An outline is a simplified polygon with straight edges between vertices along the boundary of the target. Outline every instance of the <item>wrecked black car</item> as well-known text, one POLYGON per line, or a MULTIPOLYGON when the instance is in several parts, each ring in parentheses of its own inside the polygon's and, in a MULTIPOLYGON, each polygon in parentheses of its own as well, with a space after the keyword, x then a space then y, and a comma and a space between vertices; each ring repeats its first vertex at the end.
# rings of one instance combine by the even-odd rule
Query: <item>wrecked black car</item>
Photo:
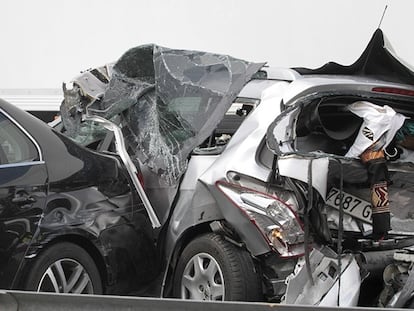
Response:
POLYGON ((100 294, 104 293, 123 294, 136 290, 137 286, 148 283, 157 276, 159 269, 155 260, 154 232, 140 197, 137 193, 119 156, 103 147, 97 153, 76 143, 33 116, 0 99, 0 288, 65 293, 90 294, 100 294))
POLYGON ((347 66, 332 63, 315 70, 300 68, 288 69, 267 67, 226 56, 203 52, 174 50, 153 45, 137 47, 126 52, 116 63, 88 71, 74 79, 72 88, 64 87, 65 100, 61 108, 64 134, 83 141, 84 145, 96 150, 106 141, 95 127, 98 123, 116 132, 117 143, 109 148, 118 152, 132 179, 140 194, 154 228, 160 227, 156 241, 163 272, 160 293, 164 297, 204 300, 250 300, 319 305, 407 306, 411 304, 408 283, 393 281, 390 272, 387 285, 382 282, 384 272, 394 269, 400 270, 399 280, 407 279, 411 264, 410 246, 414 244, 411 182, 412 164, 409 150, 401 143, 410 133, 409 119, 413 116, 414 74, 394 54, 378 29, 364 52, 353 65, 347 66), (395 261, 394 254, 401 254, 405 260, 404 266, 395 261), (380 125, 373 126, 377 111, 382 117, 380 125), (374 290, 369 284, 379 284, 374 290))

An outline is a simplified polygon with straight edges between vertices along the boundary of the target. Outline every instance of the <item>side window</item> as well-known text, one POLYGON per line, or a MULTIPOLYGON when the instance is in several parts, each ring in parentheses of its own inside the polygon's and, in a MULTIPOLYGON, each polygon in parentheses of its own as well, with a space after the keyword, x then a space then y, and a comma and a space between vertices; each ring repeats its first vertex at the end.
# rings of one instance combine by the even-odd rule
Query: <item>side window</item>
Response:
POLYGON ((7 164, 27 162, 38 160, 39 156, 36 148, 32 141, 12 122, 5 116, 0 112, 0 164, 7 164))

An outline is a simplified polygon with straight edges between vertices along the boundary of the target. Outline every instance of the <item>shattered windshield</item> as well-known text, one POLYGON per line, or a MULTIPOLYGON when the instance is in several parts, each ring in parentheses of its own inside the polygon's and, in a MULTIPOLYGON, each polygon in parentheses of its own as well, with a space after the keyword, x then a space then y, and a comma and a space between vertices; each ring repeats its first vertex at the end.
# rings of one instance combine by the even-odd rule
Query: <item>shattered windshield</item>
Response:
MULTIPOLYGON (((64 89, 65 99, 60 108, 67 136, 77 137, 86 130, 80 121, 84 113, 103 117, 117 124, 121 127, 131 156, 136 163, 147 166, 162 178, 167 185, 175 185, 186 169, 188 157, 192 150, 208 138, 223 117, 242 88, 264 64, 252 63, 229 56, 204 52, 169 49, 155 45, 147 45, 129 49, 111 68, 111 76, 102 91, 102 96, 96 98, 96 86, 100 87, 102 83, 93 83, 94 87, 87 88, 83 76, 74 81, 74 87, 70 90, 64 89)), ((81 135, 91 140, 99 138, 99 134, 94 127, 89 129, 94 135, 81 135)), ((101 82, 105 82, 105 71, 99 70, 96 78, 101 82)))

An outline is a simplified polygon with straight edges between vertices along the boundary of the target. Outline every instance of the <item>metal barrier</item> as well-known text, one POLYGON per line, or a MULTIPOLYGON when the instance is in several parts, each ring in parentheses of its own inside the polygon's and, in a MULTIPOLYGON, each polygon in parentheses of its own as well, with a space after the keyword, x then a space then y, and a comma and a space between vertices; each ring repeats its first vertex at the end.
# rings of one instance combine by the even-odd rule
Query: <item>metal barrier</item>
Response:
MULTIPOLYGON (((130 310, 143 311, 210 311, 214 310, 227 311, 271 311, 275 310, 280 311, 307 311, 314 310, 315 306, 286 305, 266 303, 234 302, 219 302, 193 301, 173 299, 162 299, 137 297, 84 295, 39 293, 16 291, 0 291, 0 311, 40 311, 75 311, 79 310, 88 311, 105 311, 110 310, 125 311, 130 310)), ((334 311, 357 310, 373 310, 378 311, 387 309, 371 308, 350 308, 328 307, 317 307, 318 310, 334 311)))

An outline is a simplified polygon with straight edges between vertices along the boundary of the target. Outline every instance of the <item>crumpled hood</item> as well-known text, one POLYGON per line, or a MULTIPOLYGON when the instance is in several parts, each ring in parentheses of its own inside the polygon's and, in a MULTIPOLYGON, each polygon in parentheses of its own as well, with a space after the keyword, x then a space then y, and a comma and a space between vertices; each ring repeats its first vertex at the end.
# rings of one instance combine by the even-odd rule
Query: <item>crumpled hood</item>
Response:
MULTIPOLYGON (((111 76, 102 96, 98 99, 89 99, 82 86, 76 90, 75 95, 65 92, 65 99, 61 107, 61 111, 65 126, 72 137, 78 134, 80 122, 76 122, 81 113, 100 116, 110 120, 122 127, 123 133, 133 159, 146 166, 159 175, 166 184, 175 185, 187 168, 187 159, 192 150, 210 136, 242 88, 264 64, 247 62, 230 56, 196 51, 170 49, 154 45, 145 45, 130 49, 111 67, 111 76)), ((102 82, 106 79, 98 75, 98 79, 102 82)))

